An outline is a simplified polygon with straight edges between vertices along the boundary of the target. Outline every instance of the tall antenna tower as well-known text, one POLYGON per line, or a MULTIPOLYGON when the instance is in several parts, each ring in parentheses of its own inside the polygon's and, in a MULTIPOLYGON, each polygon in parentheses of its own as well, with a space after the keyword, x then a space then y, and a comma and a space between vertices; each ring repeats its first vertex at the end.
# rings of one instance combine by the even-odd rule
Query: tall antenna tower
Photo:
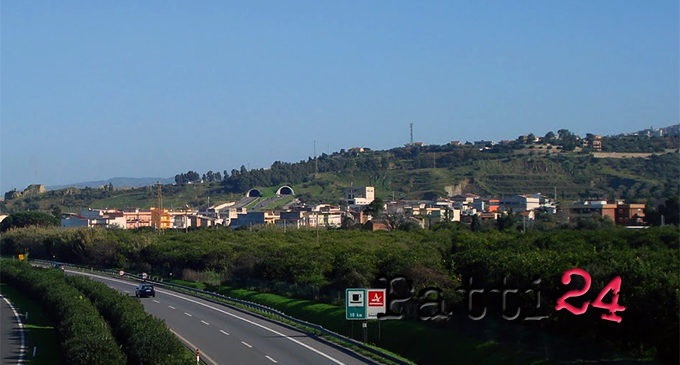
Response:
POLYGON ((413 138, 413 123, 410 123, 410 144, 412 145, 414 143, 413 138))

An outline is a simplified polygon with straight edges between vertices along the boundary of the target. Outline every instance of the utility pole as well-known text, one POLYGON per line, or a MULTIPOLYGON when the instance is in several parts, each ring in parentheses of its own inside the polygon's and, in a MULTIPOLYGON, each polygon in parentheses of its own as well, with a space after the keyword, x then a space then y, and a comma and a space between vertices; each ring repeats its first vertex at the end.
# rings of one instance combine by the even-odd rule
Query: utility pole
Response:
POLYGON ((410 144, 412 145, 414 143, 413 140, 413 123, 410 123, 410 144))

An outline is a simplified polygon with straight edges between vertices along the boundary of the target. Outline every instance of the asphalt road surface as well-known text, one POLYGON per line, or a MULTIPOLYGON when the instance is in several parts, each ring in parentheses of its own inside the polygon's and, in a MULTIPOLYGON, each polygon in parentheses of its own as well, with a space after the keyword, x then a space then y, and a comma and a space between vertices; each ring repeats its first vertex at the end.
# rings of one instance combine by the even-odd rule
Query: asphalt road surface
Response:
POLYGON ((0 344, 0 364, 21 364, 25 356, 23 346, 24 337, 23 329, 19 327, 19 323, 16 317, 16 313, 12 308, 4 296, 0 300, 0 333, 1 337, 0 344))
MULTIPOLYGON (((156 287, 156 297, 144 298, 140 299, 148 313, 165 320, 166 324, 180 339, 191 347, 200 349, 202 360, 209 364, 314 364, 372 364, 373 362, 339 346, 335 346, 304 333, 226 306, 156 287)), ((113 288, 134 296, 134 289, 138 283, 99 275, 85 274, 96 280, 101 281, 113 288)), ((73 270, 71 273, 82 274, 73 270)))

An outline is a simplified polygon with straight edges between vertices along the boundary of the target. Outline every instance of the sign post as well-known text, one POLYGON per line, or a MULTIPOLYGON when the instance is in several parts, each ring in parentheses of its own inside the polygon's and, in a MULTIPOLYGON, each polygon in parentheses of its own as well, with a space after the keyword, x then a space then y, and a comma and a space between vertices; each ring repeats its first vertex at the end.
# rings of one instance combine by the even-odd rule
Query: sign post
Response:
POLYGON ((360 288, 356 288, 352 289, 346 289, 346 320, 365 320, 367 315, 366 310, 366 289, 360 288))
POLYGON ((386 313, 386 289, 347 288, 346 291, 346 320, 362 320, 362 334, 363 342, 367 342, 367 321, 372 319, 377 321, 379 313, 386 313))

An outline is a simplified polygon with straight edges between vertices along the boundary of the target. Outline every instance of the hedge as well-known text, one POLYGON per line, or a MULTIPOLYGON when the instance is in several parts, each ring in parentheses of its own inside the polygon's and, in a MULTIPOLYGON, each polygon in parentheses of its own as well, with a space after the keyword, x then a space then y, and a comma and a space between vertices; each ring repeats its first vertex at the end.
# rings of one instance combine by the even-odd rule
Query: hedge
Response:
POLYGON ((84 277, 76 276, 69 276, 67 281, 87 296, 97 308, 103 317, 110 323, 115 337, 121 345, 128 358, 128 363, 144 365, 161 364, 194 364, 195 360, 191 354, 168 329, 163 321, 145 312, 143 307, 138 299, 120 293, 108 287, 102 283, 96 282, 84 277))
POLYGON ((42 303, 46 312, 50 315, 56 326, 60 339, 60 345, 64 358, 68 360, 69 364, 79 365, 106 364, 122 364, 126 362, 126 357, 123 353, 114 339, 110 327, 90 301, 79 291, 66 283, 63 273, 52 270, 45 270, 33 269, 26 263, 3 260, 0 263, 0 274, 3 281, 25 291, 27 295, 42 303))

